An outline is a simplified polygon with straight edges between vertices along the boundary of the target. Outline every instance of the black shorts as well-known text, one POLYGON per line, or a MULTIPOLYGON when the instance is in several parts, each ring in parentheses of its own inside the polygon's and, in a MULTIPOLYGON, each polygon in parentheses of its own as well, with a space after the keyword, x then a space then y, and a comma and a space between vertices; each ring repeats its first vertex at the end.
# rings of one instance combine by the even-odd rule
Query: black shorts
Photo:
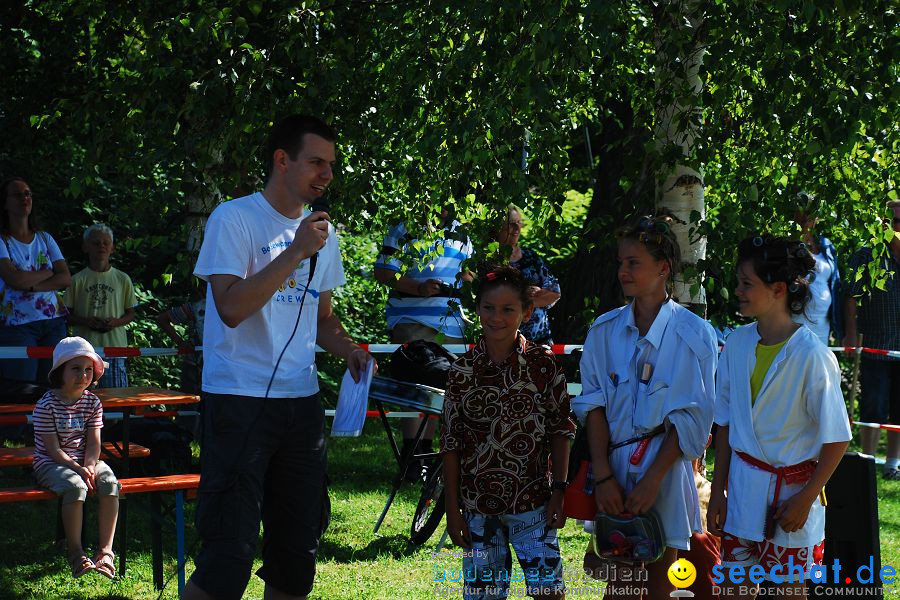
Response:
POLYGON ((324 412, 318 395, 300 398, 261 398, 207 393, 202 394, 203 431, 196 525, 202 544, 191 579, 197 586, 217 599, 241 598, 249 580, 261 521, 264 529, 262 554, 263 564, 257 573, 267 584, 284 593, 299 596, 307 595, 312 588, 319 541, 328 523, 330 508, 327 493, 326 454, 324 431, 324 412))
POLYGON ((873 360, 863 357, 860 363, 860 374, 861 394, 859 399, 860 413, 860 421, 866 422, 900 424, 900 361, 890 360, 873 360))

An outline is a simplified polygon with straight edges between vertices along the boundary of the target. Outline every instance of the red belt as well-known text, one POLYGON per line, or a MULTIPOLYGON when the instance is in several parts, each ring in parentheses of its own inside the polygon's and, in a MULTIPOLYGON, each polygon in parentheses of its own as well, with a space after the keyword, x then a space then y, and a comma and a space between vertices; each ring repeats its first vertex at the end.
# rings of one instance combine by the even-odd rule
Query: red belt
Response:
POLYGON ((653 429, 640 435, 612 445, 608 446, 608 455, 617 449, 636 442, 640 442, 633 452, 629 462, 633 465, 638 465, 642 460, 651 439, 660 434, 665 433, 666 429, 664 425, 659 425, 653 429))
POLYGON ((774 515, 780 494, 780 489, 783 482, 790 484, 801 484, 809 481, 817 466, 817 462, 812 460, 797 464, 783 467, 775 467, 741 451, 736 451, 737 455, 748 464, 767 472, 776 475, 776 481, 773 499, 765 525, 765 537, 770 540, 774 532, 774 515))

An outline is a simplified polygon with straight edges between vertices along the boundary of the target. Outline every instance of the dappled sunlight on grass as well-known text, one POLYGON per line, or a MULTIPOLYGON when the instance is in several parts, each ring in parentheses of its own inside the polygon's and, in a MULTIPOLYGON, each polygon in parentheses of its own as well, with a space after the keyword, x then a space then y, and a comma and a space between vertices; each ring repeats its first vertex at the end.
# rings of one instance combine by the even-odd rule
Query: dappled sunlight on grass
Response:
MULTIPOLYGON (((440 527, 424 547, 408 545, 409 530, 420 487, 404 483, 377 534, 371 531, 384 506, 397 467, 378 420, 369 419, 362 437, 329 439, 329 470, 331 484, 332 520, 320 547, 315 587, 309 599, 328 600, 418 600, 440 597, 443 592, 456 599, 459 582, 438 580, 462 568, 460 549, 449 546, 439 553, 434 551, 444 527, 440 527)), ((0 597, 16 599, 56 598, 156 599, 159 594, 153 588, 146 496, 129 499, 129 552, 127 577, 113 583, 92 574, 76 581, 70 577, 63 550, 52 541, 55 533, 55 506, 51 501, 0 506, 5 532, 0 538, 0 597)), ((900 482, 886 482, 878 478, 882 563, 900 568, 900 482)), ((569 588, 590 591, 575 597, 601 597, 602 583, 578 578, 588 537, 571 519, 559 534, 569 588)), ((164 532, 165 556, 164 574, 167 584, 162 599, 176 599, 174 540, 171 529, 164 532)), ((0 486, 30 485, 29 476, 20 470, 0 470, 0 486)), ((194 502, 187 505, 187 548, 192 553, 198 549, 193 523, 194 502)), ((96 543, 96 508, 89 502, 86 533, 88 546, 96 543)), ((263 598, 263 581, 252 575, 245 598, 263 598)), ((886 597, 900 597, 896 583, 885 587, 886 597)), ((194 569, 189 557, 186 570, 189 575, 194 569)))

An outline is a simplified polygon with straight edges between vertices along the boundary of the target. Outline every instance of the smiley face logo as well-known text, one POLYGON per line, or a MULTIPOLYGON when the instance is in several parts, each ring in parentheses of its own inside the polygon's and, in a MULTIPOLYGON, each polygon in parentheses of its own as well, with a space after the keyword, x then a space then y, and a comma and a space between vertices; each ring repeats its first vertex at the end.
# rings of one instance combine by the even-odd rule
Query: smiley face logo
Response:
POLYGON ((686 588, 693 584, 696 579, 696 569, 690 561, 682 558, 675 561, 669 568, 667 573, 670 583, 677 588, 686 588))

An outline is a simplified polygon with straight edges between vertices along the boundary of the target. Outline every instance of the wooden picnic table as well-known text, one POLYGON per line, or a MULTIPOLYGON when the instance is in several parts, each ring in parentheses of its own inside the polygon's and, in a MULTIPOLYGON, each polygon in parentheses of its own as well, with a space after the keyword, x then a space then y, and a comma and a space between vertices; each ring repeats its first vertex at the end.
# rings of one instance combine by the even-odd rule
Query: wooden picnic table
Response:
MULTIPOLYGON (((178 391, 151 387, 128 387, 124 388, 103 388, 92 390, 101 400, 104 410, 117 409, 145 409, 159 404, 169 405, 192 404, 200 401, 199 396, 178 391)), ((0 404, 0 414, 14 415, 31 413, 34 409, 35 403, 23 403, 21 404, 0 404)))
MULTIPOLYGON (((12 448, 0 447, 0 467, 12 467, 29 466, 32 464, 35 450, 34 446, 12 448)), ((113 459, 117 460, 123 458, 119 448, 113 442, 104 442, 101 447, 100 458, 106 461, 113 459)), ((129 448, 129 458, 138 458, 150 456, 150 451, 148 448, 132 443, 129 448)))

